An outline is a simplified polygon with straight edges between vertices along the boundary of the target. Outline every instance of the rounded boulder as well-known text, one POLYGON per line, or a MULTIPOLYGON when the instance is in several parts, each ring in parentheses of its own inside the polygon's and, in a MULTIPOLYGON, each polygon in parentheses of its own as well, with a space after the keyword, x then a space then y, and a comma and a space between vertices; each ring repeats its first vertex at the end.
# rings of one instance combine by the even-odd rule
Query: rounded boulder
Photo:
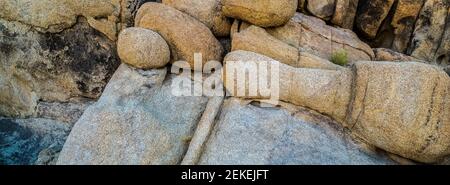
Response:
POLYGON ((127 28, 120 33, 117 44, 119 57, 121 58, 122 62, 137 68, 145 69, 158 68, 165 66, 170 60, 170 50, 168 45, 164 39, 157 33, 151 30, 146 29, 142 28, 127 28))
POLYGON ((193 17, 174 8, 161 3, 148 2, 141 6, 136 16, 135 21, 136 27, 139 27, 153 30, 159 33, 167 42, 171 48, 172 61, 186 61, 194 68, 195 54, 201 54, 202 64, 204 64, 209 61, 222 61, 223 48, 219 41, 215 37, 208 27, 193 17))

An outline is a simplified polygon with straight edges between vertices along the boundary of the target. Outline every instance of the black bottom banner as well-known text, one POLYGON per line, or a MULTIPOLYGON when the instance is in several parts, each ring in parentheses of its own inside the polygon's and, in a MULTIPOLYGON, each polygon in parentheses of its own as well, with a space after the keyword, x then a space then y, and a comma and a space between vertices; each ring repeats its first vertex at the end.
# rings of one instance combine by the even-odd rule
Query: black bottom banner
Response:
POLYGON ((53 183, 58 184, 68 182, 74 183, 99 182, 103 183, 110 182, 125 182, 148 183, 152 184, 156 182, 171 184, 277 184, 281 183, 286 184, 303 184, 307 182, 357 183, 370 182, 382 183, 394 180, 398 180, 403 183, 408 182, 417 182, 421 181, 428 182, 441 179, 450 179, 450 168, 447 166, 0 166, 0 176, 1 182, 11 178, 14 182, 27 181, 31 181, 34 183, 53 183))

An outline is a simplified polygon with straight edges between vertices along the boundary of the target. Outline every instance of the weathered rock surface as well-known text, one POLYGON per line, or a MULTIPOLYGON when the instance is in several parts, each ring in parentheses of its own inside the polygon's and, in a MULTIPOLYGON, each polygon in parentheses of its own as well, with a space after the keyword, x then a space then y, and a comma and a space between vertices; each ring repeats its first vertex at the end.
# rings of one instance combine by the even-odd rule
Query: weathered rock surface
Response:
POLYGON ((229 35, 231 25, 231 21, 222 14, 220 0, 163 0, 162 3, 173 7, 177 9, 194 17, 203 23, 209 28, 211 29, 215 36, 220 37, 224 37, 229 35))
POLYGON ((65 140, 70 131, 70 125, 65 123, 47 119, 12 119, 0 118, 0 164, 6 165, 9 164, 21 165, 36 164, 55 164, 54 158, 57 158, 59 152, 62 148, 65 140), (46 157, 44 157, 44 153, 46 153, 46 157), (51 152, 45 152, 47 151, 53 151, 51 152))
POLYGON ((195 128, 206 106, 208 98, 202 96, 176 97, 172 94, 171 77, 163 82, 166 75, 166 69, 145 71, 132 69, 123 63, 113 77, 98 102, 88 108, 80 119, 75 125, 58 159, 58 164, 177 164, 181 162, 183 155, 186 151, 195 128))
POLYGON ((425 64, 412 62, 402 63, 386 63, 360 62, 355 64, 354 69, 356 73, 350 114, 347 121, 350 128, 363 137, 370 143, 387 151, 422 162, 435 162, 445 156, 450 154, 450 104, 449 98, 450 84, 450 77, 441 70, 436 67, 425 64))
MULTIPOLYGON (((347 69, 337 70, 302 68, 297 68, 274 61, 279 65, 279 96, 280 100, 292 103, 301 106, 310 108, 324 114, 329 115, 339 121, 344 121, 347 110, 347 106, 350 100, 350 94, 352 78, 352 72, 347 69)), ((232 62, 243 61, 240 63, 236 63, 238 69, 248 69, 251 71, 258 71, 257 66, 240 66, 250 62, 270 62, 274 60, 266 56, 257 53, 245 51, 235 51, 228 54, 225 58, 224 62, 228 64, 232 62)), ((239 87, 235 76, 229 77, 225 76, 225 87, 234 97, 251 98, 269 98, 266 96, 262 96, 260 91, 256 96, 251 96, 247 93, 242 95, 238 94, 239 87), (227 83, 233 81, 236 83, 227 83)), ((248 90, 248 85, 243 88, 248 90)), ((269 83, 273 79, 267 79, 269 83)))
POLYGON ((393 26, 394 32, 394 37, 392 45, 392 49, 402 53, 406 52, 406 50, 409 44, 416 20, 423 4, 424 0, 398 0, 398 2, 393 16, 391 25, 393 26))
POLYGON ((365 60, 371 60, 374 56, 372 49, 358 38, 354 33, 349 30, 336 28, 329 26, 327 26, 325 22, 317 18, 299 13, 296 13, 294 17, 285 25, 280 27, 267 29, 268 32, 276 38, 298 48, 300 48, 305 51, 321 57, 325 59, 330 59, 333 53, 340 50, 345 50, 348 54, 348 58, 350 62, 365 60))
POLYGON ((136 7, 145 0, 82 0, 78 1, 66 0, 41 0, 37 1, 31 0, 2 0, 0 3, 0 18, 10 21, 16 21, 30 26, 42 32, 46 32, 57 33, 69 28, 77 23, 78 16, 82 16, 86 18, 91 26, 103 33, 113 40, 117 39, 117 33, 121 30, 122 23, 126 24, 131 18, 136 7))
POLYGON ((296 11, 298 3, 298 0, 244 0, 246 1, 238 0, 221 0, 222 7, 222 11, 224 15, 230 17, 246 21, 252 24, 262 27, 271 27, 280 26, 286 23, 293 16, 296 11))
POLYGON ((145 3, 139 10, 136 16, 135 21, 136 27, 150 29, 159 33, 167 42, 171 48, 172 61, 184 60, 191 64, 192 68, 194 65, 194 53, 201 53, 203 57, 203 64, 211 60, 218 61, 222 60, 223 49, 219 41, 214 36, 210 30, 205 25, 189 15, 167 5, 159 3, 145 3))
POLYGON ((427 0, 423 6, 418 19, 416 23, 410 47, 408 52, 410 55, 420 59, 425 60, 430 62, 434 62, 437 57, 436 56, 436 52, 440 46, 445 31, 450 5, 450 1, 434 0, 427 0))
POLYGON ((261 108, 254 102, 241 100, 234 98, 226 100, 214 129, 210 136, 200 160, 199 164, 208 164, 233 165, 240 164, 247 165, 252 164, 269 165, 292 164, 290 165, 310 164, 394 164, 383 155, 368 151, 358 146, 338 124, 323 116, 311 112, 305 109, 297 107, 284 108, 261 108))
MULTIPOLYGON (((442 69, 450 75, 450 0, 193 0, 166 0, 146 4, 138 11, 139 7, 150 0, 45 0, 0 0, 0 164, 55 164, 71 127, 77 123, 59 158, 59 164, 393 164, 384 154, 401 164, 433 163, 448 164, 450 160, 450 78, 442 69), (171 83, 177 80, 175 75, 166 75, 168 69, 160 69, 170 61, 185 60, 193 67, 194 53, 201 53, 203 64, 211 60, 222 62, 223 54, 227 64, 237 61, 275 62, 280 68, 280 101, 277 107, 265 107, 269 95, 240 95, 234 91, 239 81, 233 78, 224 84, 234 98, 196 96, 176 97, 171 83), (350 64, 346 67, 337 66, 329 61, 334 52, 343 50, 347 53, 350 64), (112 74, 120 64, 119 55, 124 62, 102 93, 112 74), (135 24, 136 28, 125 29, 135 24), (235 18, 233 26, 229 21, 235 18)), ((235 70, 248 70, 252 78, 257 66, 247 65, 235 70)), ((198 82, 184 76, 183 90, 198 82)))
POLYGON ((308 0, 307 5, 307 9, 315 16, 325 20, 329 20, 333 14, 335 10, 336 0, 308 0))
POLYGON ((262 28, 255 26, 251 26, 246 29, 240 32, 234 33, 232 41, 232 51, 242 50, 249 51, 262 54, 269 57, 288 65, 295 67, 313 68, 332 69, 338 69, 338 66, 328 61, 321 58, 308 53, 299 51, 299 49, 281 41, 272 36, 268 33, 262 28))
POLYGON ((332 23, 346 29, 353 29, 357 8, 359 0, 336 0, 336 8, 335 8, 333 16, 331 20, 332 23))
MULTIPOLYGON (((385 150, 420 162, 433 163, 450 154, 450 106, 449 102, 450 78, 446 73, 437 67, 421 63, 413 62, 398 63, 394 62, 358 62, 353 65, 352 69, 330 70, 295 68, 282 64, 278 64, 281 72, 279 84, 280 94, 280 100, 309 108, 330 116, 361 137, 367 142, 385 150)), ((247 52, 241 59, 249 61, 271 61, 258 54, 247 52)), ((269 98, 264 96, 249 96, 249 94, 241 95, 237 97, 252 98, 269 98)), ((227 89, 237 89, 235 84, 225 84, 227 89)), ((238 55, 229 62, 236 61, 238 55)), ((228 56, 225 62, 229 63, 228 56)), ((235 55, 231 53, 227 55, 235 55)))
POLYGON ((0 19, 0 115, 25 117, 34 114, 35 108, 39 99, 47 102, 66 102, 75 97, 80 97, 95 98, 99 97, 109 78, 120 63, 115 51, 116 49, 115 43, 110 40, 89 26, 86 20, 80 19, 74 26, 59 33, 51 34, 45 34, 35 31, 30 27, 17 22, 9 22, 0 19))
POLYGON ((170 60, 170 51, 169 47, 164 39, 157 33, 153 31, 147 29, 141 28, 127 28, 120 33, 117 45, 118 54, 122 61, 123 62, 137 68, 145 69, 158 68, 164 67, 170 60))
POLYGON ((450 73, 450 4, 449 2, 448 8, 449 8, 447 17, 445 30, 440 42, 440 44, 438 48, 434 57, 435 63, 439 66, 443 67, 447 72, 449 75, 450 73))
POLYGON ((386 18, 395 0, 360 0, 360 6, 357 13, 356 22, 356 28, 362 33, 369 38, 375 38, 381 25, 386 18))
POLYGON ((449 57, 447 43, 449 43, 447 34, 449 18, 449 10, 450 6, 449 1, 445 0, 319 0, 309 1, 303 0, 299 2, 298 11, 319 18, 337 26, 348 29, 354 29, 360 38, 374 48, 384 48, 391 49, 397 52, 410 55, 421 60, 427 61, 431 64, 438 65, 444 68, 448 69, 449 57), (308 11, 305 11, 305 6, 308 11))
POLYGON ((120 29, 132 24, 134 15, 137 9, 145 0, 84 0, 75 2, 70 0, 44 0, 40 1, 26 0, 1 0, 0 6, 0 116, 24 117, 36 114, 37 101, 52 102, 68 102, 75 98, 83 97, 92 98, 98 98, 111 75, 120 63, 116 51, 115 40, 120 29))
POLYGON ((243 50, 250 51, 263 54, 274 59, 289 65, 296 66, 298 65, 299 57, 299 53, 298 49, 283 42, 279 40, 272 36, 268 33, 262 28, 253 25, 243 30, 233 34, 232 43, 232 51, 243 50))

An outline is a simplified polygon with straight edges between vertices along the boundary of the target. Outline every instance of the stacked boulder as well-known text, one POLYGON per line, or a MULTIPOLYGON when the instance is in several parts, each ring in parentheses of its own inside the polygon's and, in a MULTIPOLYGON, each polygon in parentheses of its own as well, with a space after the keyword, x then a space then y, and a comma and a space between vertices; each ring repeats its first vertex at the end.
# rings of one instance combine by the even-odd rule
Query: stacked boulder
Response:
MULTIPOLYGON (((178 164, 182 161, 199 121, 206 119, 208 112, 215 112, 216 107, 210 107, 211 100, 200 92, 200 96, 178 97, 174 95, 171 85, 175 79, 176 75, 167 73, 166 67, 170 62, 185 61, 193 68, 196 58, 194 53, 202 53, 201 61, 222 61, 223 47, 210 29, 213 25, 208 26, 190 15, 165 4, 157 3, 145 3, 138 11, 135 20, 135 27, 125 29, 119 34, 118 45, 118 53, 123 63, 115 73, 98 102, 88 108, 83 116, 78 120, 66 142, 58 160, 58 164, 178 164)), ((214 13, 213 9, 185 10, 193 14, 214 13)), ((189 77, 182 78, 190 84, 200 83, 193 80, 189 77)), ((218 6, 217 1, 209 1, 210 5, 218 6)), ((177 1, 179 6, 183 7, 183 1, 177 1)), ((221 24, 226 30, 227 24, 221 24)), ((207 2, 197 2, 201 5, 207 2)), ((219 30, 224 28, 215 27, 219 30)), ((205 22, 211 21, 204 19, 205 22)))
MULTIPOLYGON (((337 28, 327 25, 327 21, 340 26, 350 28, 356 23, 358 32, 376 38, 379 28, 389 14, 394 1, 374 1, 358 7, 358 1, 346 0, 303 1, 291 0, 211 0, 205 1, 163 0, 162 3, 147 3, 141 6, 135 17, 135 27, 123 30, 118 37, 118 52, 123 64, 115 74, 99 101, 90 107, 75 125, 59 157, 58 164, 242 164, 257 163, 260 156, 263 164, 281 164, 306 163, 304 159, 283 156, 284 154, 271 152, 279 149, 277 143, 281 145, 287 142, 296 146, 318 147, 319 152, 324 149, 311 144, 310 140, 297 134, 305 129, 317 134, 323 145, 331 143, 324 138, 346 133, 332 129, 333 135, 327 132, 324 137, 320 128, 310 128, 311 119, 307 119, 307 114, 294 111, 303 107, 320 114, 321 120, 328 116, 342 128, 347 129, 353 137, 368 145, 405 158, 424 163, 436 163, 450 154, 450 78, 439 66, 427 65, 428 57, 409 56, 386 49, 373 49, 349 29, 337 28), (275 110, 269 111, 251 103, 267 100, 265 95, 238 95, 234 91, 236 84, 222 84, 233 98, 199 96, 177 97, 170 93, 170 85, 177 74, 166 74, 166 67, 185 60, 193 70, 198 59, 197 53, 201 54, 201 64, 211 61, 217 61, 225 65, 237 61, 245 61, 239 65, 245 65, 247 61, 273 62, 280 66, 279 97, 283 104, 275 110), (263 151, 248 146, 256 146, 246 142, 233 145, 223 139, 244 131, 251 132, 248 137, 250 142, 261 144, 263 151), (331 62, 336 50, 344 50, 349 64, 341 66, 331 62), (275 139, 266 146, 250 136, 266 138, 275 135, 288 138, 282 141, 275 139), (231 42, 231 52, 225 54, 226 49, 217 38, 230 36, 231 42), (283 125, 283 133, 273 123, 278 120, 308 126, 298 127, 283 125), (380 8, 379 19, 371 22, 370 8, 380 8), (258 111, 267 112, 277 116, 271 119, 263 119, 258 111), (258 125, 246 120, 251 118, 266 123, 258 125), (242 154, 246 148, 251 152, 248 156, 242 154), (350 9, 347 13, 334 11, 350 9), (354 19, 355 14, 364 16, 354 19)), ((387 164, 383 159, 369 161, 365 155, 345 147, 339 149, 338 160, 342 163, 387 164), (346 155, 356 155, 355 159, 342 158, 346 155)), ((426 49, 424 44, 416 41, 417 46, 412 53, 423 53, 426 49)), ((307 153, 312 151, 288 148, 294 153, 307 153)), ((186 80, 194 85, 199 82, 187 75, 186 80)), ((398 11, 406 5, 396 1, 395 5, 398 11)), ((423 7, 435 5, 435 1, 428 0, 423 7)), ((338 137, 339 142, 349 142, 347 138, 338 137)), ((402 41, 397 41, 396 47, 403 48, 402 41)), ((329 164, 332 157, 322 160, 329 164)), ((419 33, 421 28, 416 27, 415 33, 419 33)), ((222 76, 224 83, 228 80, 226 76, 222 76)), ((400 28, 404 32, 410 28, 400 28)))

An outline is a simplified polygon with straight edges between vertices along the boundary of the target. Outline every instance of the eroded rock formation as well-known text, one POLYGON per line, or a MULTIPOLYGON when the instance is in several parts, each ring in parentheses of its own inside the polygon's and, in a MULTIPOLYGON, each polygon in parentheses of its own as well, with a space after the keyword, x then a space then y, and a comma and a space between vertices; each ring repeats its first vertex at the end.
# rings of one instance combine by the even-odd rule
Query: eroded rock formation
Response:
MULTIPOLYGON (((390 62, 378 62, 369 61, 356 63, 349 69, 332 70, 296 68, 283 64, 278 64, 281 72, 279 81, 280 100, 292 103, 296 105, 307 107, 332 117, 373 145, 396 154, 422 162, 435 162, 450 154, 450 138, 446 136, 450 133, 450 105, 449 101, 450 77, 443 71, 437 67, 421 63, 413 62, 400 63, 390 62)), ((227 55, 224 62, 247 61, 257 61, 266 62, 274 60, 253 52, 235 51, 227 55)), ((252 96, 247 93, 243 95, 237 94, 238 82, 224 85, 229 89, 236 89, 230 93, 235 96, 247 98, 269 98, 264 96, 252 96)), ((245 63, 236 65, 242 65, 241 68, 245 67, 245 63)), ((250 70, 257 71, 258 69, 251 68, 250 70)), ((235 75, 229 78, 237 78, 235 75)), ((244 86, 247 90, 250 86, 244 86)))
MULTIPOLYGON (((0 0, 0 131, 0 163, 11 164, 130 164, 361 164, 448 163, 450 152, 450 77, 450 52, 450 4, 448 0, 204 0, 164 0, 160 1, 136 0, 84 0, 75 2, 68 0, 0 0), (268 94, 240 95, 234 86, 243 80, 225 73, 229 69, 226 64, 245 64, 251 62, 270 62, 279 65, 278 77, 266 72, 268 79, 279 77, 279 103, 271 106, 268 94), (212 96, 204 92, 206 82, 216 82, 210 87, 219 88, 219 94, 225 89, 227 94, 212 96), (178 96, 174 88, 188 89, 190 96, 178 96), (193 69, 196 59, 208 65, 193 69), (181 79, 184 84, 172 86, 181 79)), ((248 65, 240 68, 251 72, 259 70, 248 65)))

